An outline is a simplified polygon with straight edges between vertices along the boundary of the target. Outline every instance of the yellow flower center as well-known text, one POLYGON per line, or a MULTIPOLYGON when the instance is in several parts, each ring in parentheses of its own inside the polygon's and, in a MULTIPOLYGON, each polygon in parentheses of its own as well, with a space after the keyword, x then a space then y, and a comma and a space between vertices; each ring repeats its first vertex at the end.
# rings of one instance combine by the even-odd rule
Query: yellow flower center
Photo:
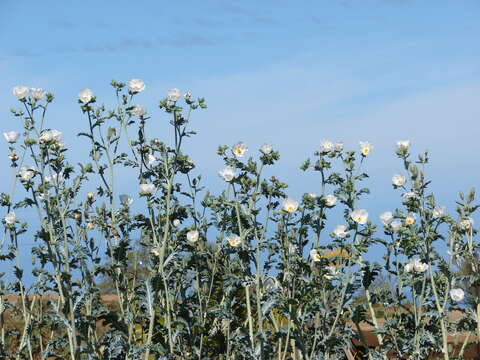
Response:
POLYGON ((362 151, 363 155, 368 155, 368 154, 370 150, 367 148, 363 148, 362 151))
POLYGON ((363 217, 359 216, 360 217, 357 217, 356 221, 359 222, 363 222, 363 217))
POLYGON ((407 218, 405 221, 406 224, 409 225, 413 224, 414 222, 415 221, 411 218, 407 218))

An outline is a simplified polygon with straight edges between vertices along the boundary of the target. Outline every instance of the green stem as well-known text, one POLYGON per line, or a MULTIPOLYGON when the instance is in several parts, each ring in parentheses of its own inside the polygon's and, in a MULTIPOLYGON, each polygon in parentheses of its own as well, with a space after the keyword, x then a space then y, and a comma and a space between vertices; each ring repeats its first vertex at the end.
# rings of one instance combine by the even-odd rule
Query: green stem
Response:
POLYGON ((253 331, 253 324, 250 299, 250 294, 249 289, 250 285, 246 285, 245 287, 246 297, 246 301, 248 320, 249 330, 249 334, 252 347, 252 350, 255 350, 254 338, 253 331))

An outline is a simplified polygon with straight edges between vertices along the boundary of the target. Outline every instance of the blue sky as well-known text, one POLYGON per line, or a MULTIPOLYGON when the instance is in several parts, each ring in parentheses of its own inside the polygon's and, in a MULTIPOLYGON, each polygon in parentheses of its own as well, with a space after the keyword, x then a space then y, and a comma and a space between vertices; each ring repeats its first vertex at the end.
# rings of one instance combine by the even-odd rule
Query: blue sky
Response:
MULTIPOLYGON (((1 132, 20 128, 8 111, 17 103, 10 90, 17 84, 46 88, 57 96, 47 126, 63 131, 73 159, 80 160, 87 151, 86 141, 75 136, 86 124, 75 100, 78 90, 85 87, 92 88, 100 102, 114 104, 109 81, 113 78, 124 81, 136 76, 145 80, 147 88, 138 98, 156 119, 151 131, 164 140, 170 139, 167 121, 156 106, 169 88, 176 87, 207 99, 209 109, 195 115, 192 125, 199 133, 186 147, 208 185, 217 188, 224 185, 215 173, 223 166, 215 154, 217 145, 246 141, 253 154, 263 142, 268 142, 281 151, 281 162, 272 172, 291 185, 291 193, 297 197, 304 192, 318 191, 318 178, 313 173, 301 174, 298 165, 316 150, 321 139, 343 140, 347 148, 356 149, 359 140, 369 140, 376 145, 366 168, 371 174, 372 194, 364 204, 374 216, 399 204, 398 195, 391 190, 390 176, 402 169, 394 154, 394 140, 411 139, 413 153, 430 150, 432 162, 428 170, 440 199, 451 211, 458 192, 477 185, 480 179, 478 164, 480 124, 480 49, 478 42, 480 31, 480 0, 443 1, 415 0, 193 1, 27 1, 2 0, 0 4, 0 95, 1 132)), ((121 188, 129 192, 129 181, 124 181, 121 188)), ((0 166, 7 166, 6 156, 1 156, 0 166)), ((0 190, 5 191, 5 181, 1 181, 0 190)))

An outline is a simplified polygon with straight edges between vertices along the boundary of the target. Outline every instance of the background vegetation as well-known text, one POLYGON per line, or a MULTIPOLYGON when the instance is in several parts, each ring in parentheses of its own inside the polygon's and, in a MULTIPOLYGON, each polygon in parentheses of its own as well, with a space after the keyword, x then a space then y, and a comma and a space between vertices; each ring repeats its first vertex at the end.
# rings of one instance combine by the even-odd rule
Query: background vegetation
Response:
POLYGON ((243 142, 217 148, 225 166, 218 175, 225 180, 225 189, 205 190, 194 164, 182 146, 195 132, 189 128, 193 112, 207 108, 205 100, 172 88, 158 105, 169 119, 173 133, 162 140, 149 135, 149 123, 155 121, 143 106, 135 103, 135 95, 146 88, 142 79, 132 79, 126 83, 111 81, 118 102, 110 108, 98 102, 90 88, 78 93, 79 106, 85 117, 85 131, 79 134, 90 143, 87 160, 74 166, 68 162, 68 152, 60 131, 48 128, 47 110, 55 98, 40 89, 17 86, 12 90, 20 105, 11 112, 24 130, 5 133, 13 176, 11 193, 0 194, 4 211, 1 266, 15 275, 0 282, 1 357, 16 359, 340 359, 361 349, 357 356, 369 359, 403 358, 423 359, 437 352, 445 359, 463 358, 469 343, 480 342, 479 257, 472 214, 477 210, 474 191, 459 196, 456 211, 449 215, 429 190, 430 181, 427 177, 428 153, 411 156, 407 139, 396 143, 399 171, 391 179, 399 194, 399 206, 382 214, 377 225, 361 205, 370 190, 361 184, 368 176, 361 168, 375 148, 367 141, 360 141, 358 150, 345 150, 342 142, 321 141, 310 159, 303 162, 299 169, 319 179, 320 194, 305 193, 301 199, 290 198, 288 186, 275 176, 264 177, 264 168, 274 166, 281 156, 269 143, 252 152, 243 142), (135 195, 119 194, 115 187, 121 169, 130 168, 143 204, 139 212, 130 209, 135 195), (33 282, 25 281, 18 244, 31 234, 35 237, 33 282), (383 257, 373 263, 365 255, 375 246, 382 246, 383 257), (342 209, 343 219, 337 224, 327 221, 334 207, 342 209), (25 223, 20 214, 31 211, 38 215, 38 225, 25 223), (367 334, 361 328, 369 324, 377 345, 368 346, 367 334), (96 192, 84 191, 91 182, 97 185, 96 192))

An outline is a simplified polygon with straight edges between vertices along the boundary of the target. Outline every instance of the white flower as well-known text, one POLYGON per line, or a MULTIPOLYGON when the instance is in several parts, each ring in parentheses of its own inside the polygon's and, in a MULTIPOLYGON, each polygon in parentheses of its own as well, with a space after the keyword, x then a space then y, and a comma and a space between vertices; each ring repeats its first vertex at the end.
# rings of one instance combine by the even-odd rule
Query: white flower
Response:
POLYGON ((369 215, 366 209, 355 209, 350 215, 353 220, 359 224, 363 225, 367 222, 368 216, 369 215))
POLYGON ((241 246, 242 241, 239 235, 234 234, 226 238, 226 241, 233 247, 238 247, 240 244, 241 246))
POLYGON ((413 266, 414 271, 419 272, 425 272, 429 267, 429 265, 420 261, 419 259, 415 259, 412 264, 413 266))
POLYGON ((78 95, 77 95, 79 99, 83 104, 87 104, 88 103, 92 100, 93 96, 93 92, 92 90, 88 88, 84 88, 79 91, 78 95))
POLYGON ((310 256, 312 260, 312 261, 317 262, 321 261, 321 257, 317 250, 316 249, 312 249, 310 252, 310 256))
POLYGON ((181 223, 182 222, 178 219, 174 219, 173 221, 173 225, 174 227, 178 227, 181 223))
POLYGON ((129 89, 129 92, 133 93, 137 93, 142 92, 145 88, 145 84, 143 80, 136 78, 131 78, 133 79, 129 80, 127 84, 129 89))
POLYGON ((172 101, 174 102, 180 99, 180 90, 176 88, 174 88, 167 91, 167 97, 168 101, 172 101))
POLYGON ((309 195, 308 196, 312 199, 313 199, 317 198, 317 194, 312 192, 307 194, 309 195))
POLYGON ((132 115, 139 117, 143 116, 146 114, 146 110, 144 106, 139 104, 135 104, 137 105, 134 105, 132 110, 131 111, 132 115))
POLYGON ((41 100, 45 97, 46 93, 46 91, 40 88, 32 88, 31 87, 30 92, 32 99, 37 100, 35 101, 41 100))
POLYGON ((32 179, 34 177, 35 173, 35 169, 32 167, 21 167, 20 172, 19 170, 20 178, 24 181, 28 181, 32 179))
POLYGON ((139 191, 141 195, 149 195, 153 193, 155 189, 155 185, 151 183, 142 183, 144 184, 140 184, 140 191, 139 191))
POLYGON ((11 225, 15 224, 16 220, 16 216, 14 212, 9 212, 4 218, 5 222, 7 225, 11 225))
POLYGON ((62 136, 62 132, 61 132, 57 130, 44 130, 40 136, 39 139, 40 142, 45 143, 49 142, 54 141, 58 143, 63 144, 62 136))
POLYGON ((55 173, 51 175, 53 176, 45 176, 44 180, 48 183, 53 183, 51 184, 57 185, 64 180, 64 177, 62 173, 55 173))
POLYGON ((460 226, 463 230, 467 230, 473 227, 474 223, 474 220, 472 218, 468 217, 469 218, 462 219, 460 222, 460 226))
POLYGON ((328 207, 333 207, 335 204, 337 200, 337 197, 335 195, 331 194, 324 196, 324 198, 325 202, 328 207))
POLYGON ((295 199, 288 197, 283 202, 283 209, 288 212, 290 213, 294 212, 298 209, 299 203, 295 199))
POLYGON ((453 301, 458 302, 463 300, 464 298, 464 291, 460 288, 455 288, 450 290, 450 296, 453 301))
POLYGON ((408 192, 407 192, 402 195, 405 200, 416 199, 418 198, 418 196, 415 192, 411 191, 410 191, 408 192))
POLYGON ((404 267, 404 271, 408 273, 412 272, 414 268, 413 262, 411 262, 407 263, 404 267))
POLYGON ((243 157, 244 155, 248 150, 248 148, 245 143, 241 142, 239 142, 232 147, 232 152, 235 156, 239 157, 243 157))
POLYGON ((340 224, 335 227, 332 233, 333 233, 334 237, 339 238, 344 238, 348 237, 349 234, 348 229, 346 225, 340 224))
POLYGON ((359 143, 360 151, 363 156, 367 156, 373 149, 373 145, 370 142, 366 141, 360 141, 359 143))
POLYGON ((236 174, 235 169, 227 166, 225 168, 218 172, 218 175, 228 182, 232 181, 235 178, 236 174))
POLYGON ((190 100, 190 99, 192 95, 191 93, 187 92, 185 92, 183 96, 185 100, 190 100))
POLYGON ((19 86, 15 86, 12 90, 13 94, 20 100, 24 99, 28 94, 30 90, 28 87, 21 85, 17 85, 19 86))
POLYGON ((390 226, 393 232, 397 232, 401 229, 402 225, 402 224, 400 220, 395 220, 390 223, 390 226))
POLYGON ((150 251, 153 255, 158 256, 160 256, 161 252, 161 250, 156 248, 154 249, 153 249, 150 251))
POLYGON ((397 186, 401 186, 405 184, 406 180, 405 176, 404 176, 400 174, 394 174, 392 177, 392 181, 393 185, 397 186))
POLYGON ((181 94, 179 89, 177 88, 173 88, 169 90, 168 89, 167 95, 167 99, 170 101, 175 102, 180 98, 181 94))
POLYGON ((404 266, 404 270, 407 272, 412 272, 414 271, 418 273, 425 272, 427 269, 428 271, 429 266, 428 264, 424 263, 418 259, 414 259, 414 260, 408 263, 404 266))
POLYGON ((61 132, 57 130, 50 130, 51 135, 53 139, 53 140, 58 141, 60 141, 62 138, 62 132, 61 132))
POLYGON ((130 206, 133 202, 133 198, 127 194, 122 194, 118 196, 120 197, 119 198, 121 205, 126 206, 130 206))
POLYGON ((397 151, 403 151, 408 150, 408 149, 410 145, 410 141, 408 140, 397 140, 396 143, 397 151))
POLYGON ((337 141, 334 145, 334 150, 338 152, 341 152, 342 151, 344 147, 344 143, 341 141, 337 141))
POLYGON ((393 219, 393 215, 392 212, 388 211, 384 212, 379 216, 379 217, 383 225, 386 226, 391 223, 393 219))
POLYGON ((321 152, 326 153, 330 152, 330 151, 334 150, 334 143, 329 140, 323 140, 320 142, 320 146, 321 152))
POLYGON ((43 142, 48 142, 53 140, 52 134, 47 130, 45 130, 40 136, 39 140, 41 141, 39 142, 45 143, 43 142))
POLYGON ((150 154, 149 153, 146 157, 146 162, 148 166, 149 164, 149 166, 153 164, 153 163, 157 161, 157 160, 154 155, 150 154))
POLYGON ((188 232, 187 232, 186 236, 187 240, 191 243, 194 243, 198 241, 199 237, 199 232, 196 230, 192 230, 188 232))
POLYGON ((435 206, 432 212, 433 217, 436 218, 440 218, 444 216, 446 208, 445 206, 435 206))
POLYGON ((18 139, 20 135, 21 134, 15 131, 10 131, 8 132, 4 132, 3 135, 5 139, 8 143, 15 143, 18 139))
POLYGON ((263 144, 260 149, 260 152, 264 154, 265 155, 267 155, 271 153, 273 149, 272 145, 268 144, 263 144))
POLYGON ((408 227, 409 226, 415 223, 416 218, 416 214, 412 213, 410 213, 406 216, 405 221, 405 223, 408 227))

